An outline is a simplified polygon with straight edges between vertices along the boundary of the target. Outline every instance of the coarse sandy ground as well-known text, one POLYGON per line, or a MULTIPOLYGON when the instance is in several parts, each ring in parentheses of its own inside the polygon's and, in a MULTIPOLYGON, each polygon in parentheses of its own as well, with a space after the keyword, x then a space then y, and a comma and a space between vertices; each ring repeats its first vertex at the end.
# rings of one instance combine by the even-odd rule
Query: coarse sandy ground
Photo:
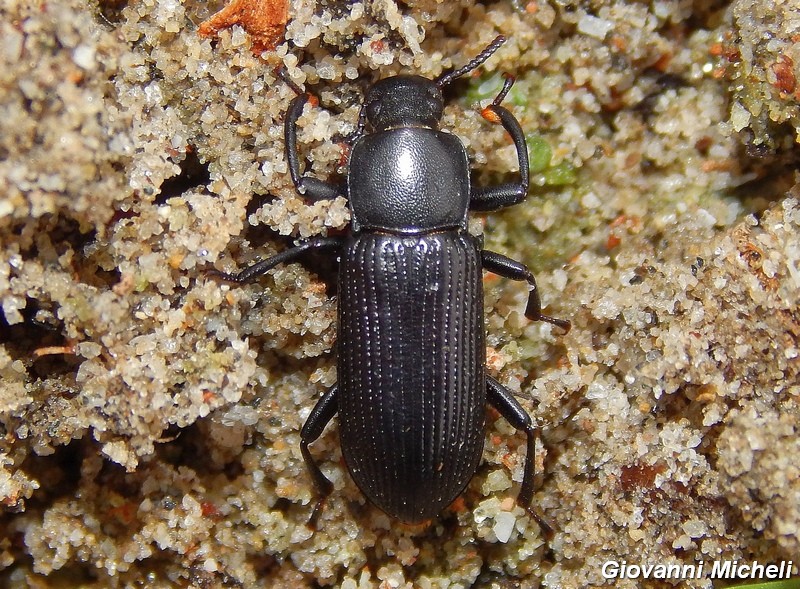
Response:
MULTIPOLYGON (((255 56, 248 33, 237 26, 201 39, 196 27, 223 4, 188 0, 2 1, 0 5, 0 551, 0 586, 12 587, 539 587, 604 586, 603 562, 686 564, 724 559, 776 562, 800 555, 799 400, 800 189, 796 183, 800 46, 799 2, 740 0, 733 2, 566 0, 512 2, 293 2, 284 43, 255 56), (335 294, 333 269, 325 261, 279 268, 254 285, 234 288, 206 276, 207 269, 234 270, 285 248, 299 238, 342 230, 350 217, 344 200, 308 205, 295 194, 283 156, 282 121, 293 91, 272 72, 283 63, 295 81, 317 93, 325 109, 308 107, 300 122, 300 141, 313 174, 328 179, 342 169, 337 136, 352 130, 366 85, 400 70, 431 76, 464 63, 501 32, 510 39, 472 78, 453 85, 442 125, 466 142, 479 182, 498 181, 515 170, 514 150, 503 130, 481 119, 477 105, 496 94, 504 70, 519 78, 506 102, 527 132, 535 187, 525 203, 501 213, 475 216, 470 229, 485 233, 486 247, 522 260, 535 269, 548 313, 573 321, 570 334, 524 319, 525 285, 486 276, 489 372, 514 391, 543 428, 536 505, 554 529, 550 539, 515 502, 525 438, 490 411, 484 462, 462 498, 429 525, 404 527, 367 504, 341 464, 335 426, 312 449, 336 487, 313 534, 306 525, 316 497, 299 452, 299 429, 321 393, 335 381, 335 294)), ((614 587, 663 586, 628 580, 614 587)), ((681 586, 711 587, 703 578, 681 586)))

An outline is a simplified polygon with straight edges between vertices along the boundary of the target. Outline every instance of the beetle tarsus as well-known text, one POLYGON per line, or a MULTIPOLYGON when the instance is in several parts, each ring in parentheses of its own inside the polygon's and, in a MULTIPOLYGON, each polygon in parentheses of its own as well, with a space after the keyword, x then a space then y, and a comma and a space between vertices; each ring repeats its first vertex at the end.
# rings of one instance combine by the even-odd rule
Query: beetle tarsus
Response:
MULTIPOLYGON (((567 335, 571 329, 571 323, 570 321, 542 314, 540 311, 536 312, 535 310, 528 308, 525 313, 526 317, 533 321, 541 321, 549 323, 558 327, 562 330, 562 335, 567 335)), ((530 302, 529 298, 529 307, 531 307, 530 302)))
POLYGON ((502 89, 495 98, 491 104, 496 107, 500 105, 507 95, 514 83, 515 83, 516 79, 512 74, 505 72, 503 74, 504 79, 504 83, 502 89))
POLYGON ((327 501, 328 495, 321 495, 316 502, 315 506, 309 519, 306 523, 307 527, 313 531, 318 531, 318 522, 321 515, 324 510, 325 505, 327 501))
POLYGON ((524 508, 528 514, 538 525, 541 531, 542 537, 549 542, 554 538, 554 531, 553 527, 535 507, 531 505, 524 508))

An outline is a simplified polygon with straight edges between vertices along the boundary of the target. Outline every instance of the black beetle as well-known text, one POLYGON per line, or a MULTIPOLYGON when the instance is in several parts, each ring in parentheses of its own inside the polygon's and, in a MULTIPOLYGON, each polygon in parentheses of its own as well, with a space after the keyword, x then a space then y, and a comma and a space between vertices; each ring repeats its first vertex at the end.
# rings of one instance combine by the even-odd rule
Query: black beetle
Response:
POLYGON ((301 195, 313 200, 347 197, 351 211, 351 230, 348 236, 311 239, 235 274, 216 273, 220 278, 241 283, 252 280, 280 264, 295 262, 310 250, 330 250, 338 259, 338 383, 322 396, 301 430, 301 453, 321 495, 318 509, 332 488, 308 450, 338 412, 341 449, 351 476, 369 500, 389 515, 413 524, 436 516, 463 491, 476 471, 483 451, 486 401, 527 437, 527 452, 518 503, 528 508, 533 494, 535 431, 530 417, 506 388, 485 373, 482 269, 531 286, 525 316, 532 320, 545 320, 568 331, 570 322, 543 315, 534 277, 524 264, 483 249, 481 241, 467 232, 468 210, 491 211, 521 202, 529 188, 528 156, 523 131, 514 116, 500 104, 515 80, 509 75, 496 99, 481 112, 489 121, 502 124, 516 146, 520 172, 518 181, 479 189, 471 186, 467 152, 457 136, 437 129, 444 107, 442 87, 484 63, 506 40, 500 35, 466 66, 432 80, 414 75, 398 75, 378 81, 366 93, 356 130, 346 141, 351 145, 345 187, 300 174, 295 125, 310 96, 292 84, 299 95, 290 103, 285 122, 286 155, 293 182, 301 195))

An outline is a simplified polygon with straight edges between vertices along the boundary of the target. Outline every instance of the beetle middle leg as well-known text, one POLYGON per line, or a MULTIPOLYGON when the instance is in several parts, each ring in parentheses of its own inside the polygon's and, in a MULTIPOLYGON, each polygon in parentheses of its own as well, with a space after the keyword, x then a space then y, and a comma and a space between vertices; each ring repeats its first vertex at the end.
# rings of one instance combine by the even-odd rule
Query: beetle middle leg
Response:
POLYGON ((569 321, 542 314, 541 309, 541 303, 534 275, 524 264, 492 251, 481 250, 483 268, 500 276, 514 280, 527 281, 531 288, 524 316, 533 321, 544 321, 560 327, 566 335, 572 327, 569 321))
POLYGON ((296 246, 279 253, 267 259, 256 263, 235 274, 230 274, 212 270, 208 274, 231 282, 242 283, 248 283, 263 275, 280 264, 292 263, 296 261, 309 251, 325 249, 340 249, 344 242, 344 238, 334 237, 321 237, 307 240, 302 242, 296 246))
POLYGON ((331 493, 333 486, 330 480, 323 474, 309 450, 309 445, 319 438, 327 425, 333 418, 338 410, 338 385, 331 387, 317 403, 303 426, 301 433, 301 452, 307 468, 319 493, 319 498, 309 521, 310 527, 315 527, 323 505, 326 499, 331 493))

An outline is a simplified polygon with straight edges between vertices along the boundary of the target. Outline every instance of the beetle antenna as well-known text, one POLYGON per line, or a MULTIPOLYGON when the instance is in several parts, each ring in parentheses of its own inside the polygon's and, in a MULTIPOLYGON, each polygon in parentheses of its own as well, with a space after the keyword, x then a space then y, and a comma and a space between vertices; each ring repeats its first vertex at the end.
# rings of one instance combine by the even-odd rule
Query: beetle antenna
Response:
POLYGON ((274 69, 274 74, 278 77, 292 89, 298 96, 307 93, 296 83, 295 83, 289 75, 287 70, 285 66, 281 65, 274 69))
POLYGON ((352 145, 359 139, 364 135, 366 124, 366 105, 362 105, 360 110, 356 129, 351 133, 344 138, 345 143, 352 145))
POLYGON ((496 52, 503 43, 507 40, 503 35, 499 35, 484 49, 473 59, 464 66, 456 70, 444 73, 435 79, 435 83, 440 89, 452 82, 454 80, 475 69, 483 63, 496 52))

